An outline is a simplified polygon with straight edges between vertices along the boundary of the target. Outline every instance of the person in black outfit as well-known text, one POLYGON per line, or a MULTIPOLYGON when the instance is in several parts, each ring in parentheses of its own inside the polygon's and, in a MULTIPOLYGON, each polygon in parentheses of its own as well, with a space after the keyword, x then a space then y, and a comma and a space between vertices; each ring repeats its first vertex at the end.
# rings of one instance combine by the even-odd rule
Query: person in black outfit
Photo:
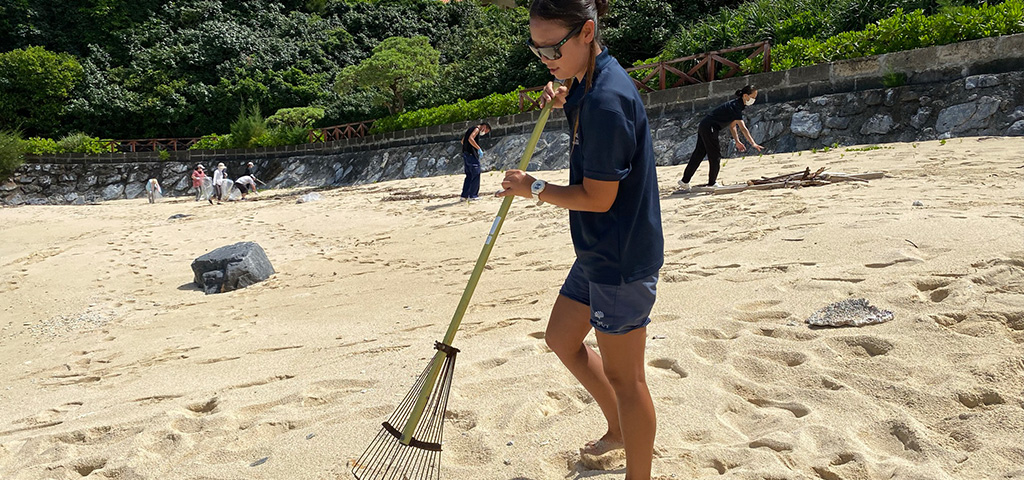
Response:
POLYGON ((689 182, 706 155, 710 166, 708 187, 719 186, 716 182, 720 168, 721 154, 718 135, 722 129, 729 128, 737 149, 741 152, 745 152, 746 148, 740 139, 737 130, 741 130, 751 146, 759 151, 764 150, 752 138, 743 120, 742 114, 745 107, 751 105, 755 102, 758 93, 755 87, 748 85, 735 93, 735 98, 724 104, 717 107, 701 120, 698 127, 696 147, 689 160, 682 179, 678 183, 681 191, 690 191, 689 182))
POLYGON ((254 163, 252 162, 248 162, 246 166, 245 173, 245 175, 255 178, 255 170, 254 163))
POLYGON ((465 177, 462 191, 460 197, 460 201, 473 201, 479 198, 480 177, 481 169, 480 159, 483 152, 476 140, 478 136, 483 136, 490 132, 491 128, 489 124, 485 122, 470 128, 465 133, 461 141, 462 147, 462 157, 464 161, 465 177))

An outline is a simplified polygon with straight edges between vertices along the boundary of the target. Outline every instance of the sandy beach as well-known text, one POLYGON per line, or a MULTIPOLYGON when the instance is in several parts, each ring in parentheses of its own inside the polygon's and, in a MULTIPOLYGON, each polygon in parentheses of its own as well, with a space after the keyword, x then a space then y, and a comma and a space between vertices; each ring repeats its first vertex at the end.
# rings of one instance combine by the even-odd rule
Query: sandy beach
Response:
MULTIPOLYGON (((491 197, 469 204, 457 202, 462 175, 320 190, 321 201, 296 203, 309 188, 263 192, 256 200, 212 206, 183 196, 148 204, 145 198, 82 206, 31 206, 0 209, 0 473, 2 479, 341 479, 411 387, 448 325, 501 201, 491 197), (235 292, 206 296, 193 282, 192 260, 218 247, 244 241, 260 243, 277 272, 269 280, 235 292)), ((845 173, 884 172, 886 178, 805 188, 750 191, 726 195, 672 194, 684 166, 659 167, 666 251, 647 347, 647 375, 659 418, 654 471, 658 479, 1024 479, 1024 139, 982 137, 734 158, 725 165, 719 179, 728 184, 822 167, 845 173), (891 322, 861 327, 811 328, 804 320, 818 309, 847 298, 863 298, 895 315, 891 322)), ((544 344, 546 318, 574 256, 565 210, 516 199, 454 344, 460 350, 445 426, 442 478, 481 480, 622 479, 624 469, 590 470, 580 462, 578 447, 604 433, 599 409, 544 344)), ((481 192, 497 190, 501 172, 483 173, 481 192)), ((537 177, 565 184, 567 171, 536 172, 537 177)))

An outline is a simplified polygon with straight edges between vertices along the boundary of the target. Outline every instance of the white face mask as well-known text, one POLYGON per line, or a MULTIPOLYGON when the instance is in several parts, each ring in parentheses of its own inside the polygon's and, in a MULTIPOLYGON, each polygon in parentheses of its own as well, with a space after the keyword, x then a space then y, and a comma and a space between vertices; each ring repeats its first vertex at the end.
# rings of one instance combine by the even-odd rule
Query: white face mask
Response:
POLYGON ((747 106, 753 105, 755 102, 755 98, 751 97, 744 101, 744 104, 747 106))

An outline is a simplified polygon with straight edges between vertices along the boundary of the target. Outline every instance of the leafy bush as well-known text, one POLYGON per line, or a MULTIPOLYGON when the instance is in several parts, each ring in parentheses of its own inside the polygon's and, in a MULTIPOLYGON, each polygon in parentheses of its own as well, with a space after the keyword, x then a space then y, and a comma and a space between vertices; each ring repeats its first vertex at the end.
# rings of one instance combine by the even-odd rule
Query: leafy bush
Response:
POLYGON ((6 180, 23 162, 26 145, 24 140, 22 139, 21 132, 16 130, 0 130, 0 181, 6 180))
POLYGON ((960 3, 976 5, 983 4, 978 0, 951 1, 947 0, 752 0, 731 8, 723 8, 715 14, 706 16, 694 24, 683 25, 681 30, 667 43, 660 58, 670 59, 769 39, 776 46, 798 38, 825 40, 843 32, 863 29, 868 25, 888 17, 898 10, 908 11, 921 10, 928 14, 936 13, 945 5, 960 3))
POLYGON ((269 134, 266 121, 262 115, 257 105, 247 110, 241 110, 238 117, 231 125, 230 148, 251 148, 264 145, 269 134))
POLYGON ((273 115, 267 118, 268 124, 275 125, 280 125, 288 127, 302 127, 307 128, 323 118, 325 114, 325 110, 320 107, 296 107, 294 108, 284 108, 280 109, 273 115))
POLYGON ((20 125, 30 134, 54 134, 60 127, 60 121, 66 110, 75 88, 81 83, 83 76, 83 68, 74 57, 66 53, 53 53, 40 46, 0 53, 0 124, 13 125, 20 125))
POLYGON ((49 138, 31 137, 25 141, 26 145, 25 149, 26 153, 38 155, 62 153, 61 152, 60 148, 55 140, 49 138))
POLYGON ((882 81, 883 85, 890 88, 902 86, 906 84, 907 80, 907 75, 903 72, 887 71, 883 76, 882 81))
POLYGON ((99 138, 91 137, 83 133, 73 133, 65 136, 56 142, 58 151, 55 153, 73 153, 98 154, 112 151, 111 146, 99 138))
POLYGON ((226 149, 231 148, 230 135, 225 135, 213 134, 204 136, 189 148, 191 150, 205 150, 226 149))
POLYGON ((309 129, 302 126, 292 126, 282 125, 271 130, 268 136, 264 141, 263 146, 270 147, 301 144, 309 142, 309 129))
POLYGON ((822 41, 798 37, 772 50, 773 69, 779 70, 865 56, 882 54, 956 42, 1009 34, 1024 33, 1024 0, 1009 0, 1001 4, 975 7, 961 6, 944 8, 940 13, 927 16, 923 10, 917 10, 907 13, 899 9, 890 17, 866 26, 863 30, 840 33, 822 41))
POLYGON ((452 123, 469 120, 474 120, 488 117, 514 114, 519 112, 519 106, 518 101, 520 88, 515 91, 504 94, 493 94, 484 98, 470 101, 460 100, 456 103, 389 116, 375 121, 370 133, 378 133, 452 123))

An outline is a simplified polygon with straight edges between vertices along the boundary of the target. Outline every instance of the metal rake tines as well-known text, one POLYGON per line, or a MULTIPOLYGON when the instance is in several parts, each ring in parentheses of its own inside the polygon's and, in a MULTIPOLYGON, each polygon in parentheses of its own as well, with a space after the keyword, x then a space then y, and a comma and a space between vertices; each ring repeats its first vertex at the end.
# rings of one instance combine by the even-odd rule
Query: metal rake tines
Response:
POLYGON ((417 379, 413 387, 393 414, 384 423, 375 438, 354 464, 351 472, 358 480, 438 480, 440 476, 440 458, 444 418, 453 376, 456 355, 459 350, 436 341, 435 348, 445 354, 434 358, 417 379), (403 431, 414 413, 416 402, 428 388, 429 396, 409 443, 403 442, 403 431), (435 382, 428 382, 436 362, 442 362, 435 382))

